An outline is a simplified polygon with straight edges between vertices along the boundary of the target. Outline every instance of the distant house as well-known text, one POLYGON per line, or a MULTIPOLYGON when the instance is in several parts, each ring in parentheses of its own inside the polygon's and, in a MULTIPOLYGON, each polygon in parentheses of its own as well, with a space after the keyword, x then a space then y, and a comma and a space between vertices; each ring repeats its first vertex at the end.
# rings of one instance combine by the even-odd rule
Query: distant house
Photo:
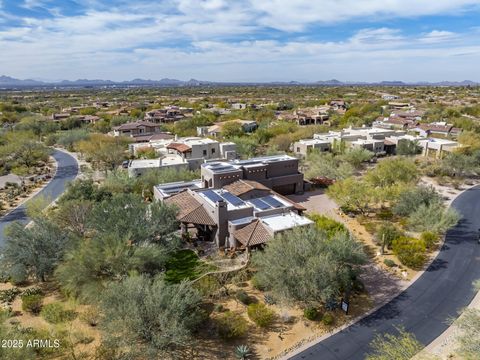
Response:
MULTIPOLYGON (((129 149, 134 155, 138 155, 139 151, 143 149, 153 149, 158 156, 158 159, 144 160, 133 160, 128 164, 129 176, 139 176, 151 169, 158 169, 173 168, 178 169, 182 168, 190 170, 198 170, 205 161, 210 161, 214 160, 221 161, 234 159, 236 156, 236 144, 229 142, 221 143, 215 140, 207 138, 190 137, 184 138, 175 138, 170 135, 167 139, 152 140, 148 142, 138 142, 133 144, 129 144, 129 149)), ((165 134, 155 134, 150 137, 154 137, 165 134)), ((136 137, 143 138, 147 136, 136 137)))
POLYGON ((162 109, 156 109, 146 112, 144 120, 156 123, 173 123, 182 119, 185 118, 185 113, 191 113, 194 109, 182 109, 176 106, 173 106, 162 109))
POLYGON ((344 100, 340 99, 331 100, 329 104, 332 109, 332 110, 337 111, 343 112, 347 110, 347 106, 344 100))
POLYGON ((458 136, 461 132, 461 128, 455 128, 452 124, 448 124, 445 122, 436 122, 432 123, 427 123, 421 124, 413 130, 421 136, 427 137, 431 135, 440 135, 445 137, 449 136, 454 137, 458 136))
POLYGON ((93 124, 102 119, 98 116, 92 115, 86 115, 84 116, 77 116, 76 118, 85 123, 89 124, 93 124))
POLYGON ((255 131, 258 126, 256 121, 250 120, 244 120, 236 119, 238 120, 233 120, 222 122, 216 123, 211 126, 207 126, 197 127, 197 136, 207 136, 216 137, 221 135, 224 125, 228 123, 236 122, 240 124, 242 128, 245 133, 249 133, 255 131))
POLYGON ((146 121, 137 121, 123 124, 119 126, 113 128, 113 136, 127 136, 134 137, 139 136, 152 135, 160 132, 160 126, 161 125, 146 121))
POLYGON ((389 100, 387 101, 399 99, 399 96, 390 94, 383 94, 382 97, 383 100, 389 100))
POLYGON ((55 113, 51 115, 52 120, 57 121, 63 120, 68 118, 72 115, 69 113, 55 113))

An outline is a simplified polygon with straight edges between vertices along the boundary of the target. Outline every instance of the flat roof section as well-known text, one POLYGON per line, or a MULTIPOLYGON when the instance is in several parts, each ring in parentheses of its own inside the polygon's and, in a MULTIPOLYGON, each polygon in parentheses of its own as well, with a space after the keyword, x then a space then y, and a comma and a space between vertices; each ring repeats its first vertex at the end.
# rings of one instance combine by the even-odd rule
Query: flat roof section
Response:
POLYGON ((282 214, 271 215, 258 218, 262 221, 262 222, 274 231, 274 232, 287 230, 299 226, 304 226, 308 225, 313 224, 313 221, 303 216, 301 216, 293 212, 289 211, 282 214))

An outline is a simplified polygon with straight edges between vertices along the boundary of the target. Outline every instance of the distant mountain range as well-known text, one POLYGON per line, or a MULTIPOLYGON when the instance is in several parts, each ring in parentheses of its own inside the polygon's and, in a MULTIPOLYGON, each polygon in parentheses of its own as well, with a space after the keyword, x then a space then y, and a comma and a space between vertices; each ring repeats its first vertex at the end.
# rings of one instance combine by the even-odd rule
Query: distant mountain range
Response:
POLYGON ((287 85, 334 86, 371 85, 372 86, 478 86, 480 83, 468 80, 457 82, 453 81, 429 82, 422 82, 408 83, 400 81, 364 82, 343 82, 335 79, 323 81, 309 82, 298 82, 296 81, 284 82, 219 82, 201 81, 193 79, 186 81, 166 78, 159 80, 134 79, 129 81, 122 81, 79 79, 74 81, 66 80, 51 82, 28 79, 22 80, 3 75, 0 78, 0 88, 39 87, 100 87, 104 86, 108 87, 137 86, 162 87, 183 87, 209 85, 214 86, 237 85, 287 85))

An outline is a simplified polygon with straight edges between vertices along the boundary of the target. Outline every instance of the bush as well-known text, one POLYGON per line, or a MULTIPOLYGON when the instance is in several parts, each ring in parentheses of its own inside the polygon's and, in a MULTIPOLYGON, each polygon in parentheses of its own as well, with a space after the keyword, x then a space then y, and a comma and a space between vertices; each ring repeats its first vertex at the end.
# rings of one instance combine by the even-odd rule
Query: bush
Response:
POLYGON ((414 269, 420 268, 424 263, 426 259, 425 253, 426 247, 424 241, 420 239, 410 238, 406 237, 402 237, 393 241, 392 246, 394 252, 397 256, 402 264, 414 269))
POLYGON ((426 231, 422 233, 420 239, 425 242, 426 247, 430 249, 435 245, 438 240, 438 236, 436 233, 428 231, 426 231))
POLYGON ((345 226, 341 223, 322 215, 314 213, 308 216, 313 221, 314 221, 317 228, 326 232, 329 237, 333 237, 336 233, 340 232, 349 233, 345 226))
POLYGON ((306 308, 303 313, 305 318, 312 321, 316 319, 318 315, 318 312, 316 308, 315 308, 309 307, 311 308, 306 308))
POLYGON ((252 300, 250 296, 243 290, 239 290, 238 292, 237 290, 236 296, 237 300, 238 300, 245 305, 248 305, 252 303, 252 300))
POLYGON ((322 318, 322 322, 324 325, 329 326, 333 324, 334 323, 334 319, 333 315, 329 313, 325 313, 322 318))
POLYGON ((26 295, 22 296, 22 308, 23 310, 31 313, 37 315, 39 314, 42 308, 43 298, 43 296, 39 294, 34 294, 36 295, 26 295))
POLYGON ((404 234, 394 225, 390 223, 386 222, 379 227, 377 232, 375 235, 376 242, 381 246, 385 246, 389 248, 394 240, 400 237, 404 236, 404 234))
POLYGON ((395 262, 393 260, 389 259, 385 259, 384 262, 385 265, 389 267, 393 267, 397 266, 395 262))
POLYGON ((265 304, 261 303, 257 303, 255 304, 250 304, 247 309, 247 313, 250 319, 255 322, 257 326, 263 327, 267 327, 274 321, 275 317, 275 312, 268 308, 265 304))
POLYGON ((43 290, 38 287, 32 287, 27 289, 22 292, 22 296, 35 295, 43 295, 43 290))
POLYGON ((48 322, 54 324, 62 323, 67 321, 71 321, 75 319, 77 315, 73 310, 67 310, 59 303, 52 303, 44 306, 41 311, 41 316, 48 322))
POLYGON ((218 333, 221 337, 225 339, 229 339, 236 338, 244 336, 248 328, 248 323, 246 319, 239 314, 235 313, 231 311, 227 311, 218 317, 217 321, 217 329, 218 333))
POLYGON ((15 287, 10 289, 0 291, 0 303, 5 303, 9 304, 13 302, 18 294, 22 293, 21 292, 18 288, 15 287))

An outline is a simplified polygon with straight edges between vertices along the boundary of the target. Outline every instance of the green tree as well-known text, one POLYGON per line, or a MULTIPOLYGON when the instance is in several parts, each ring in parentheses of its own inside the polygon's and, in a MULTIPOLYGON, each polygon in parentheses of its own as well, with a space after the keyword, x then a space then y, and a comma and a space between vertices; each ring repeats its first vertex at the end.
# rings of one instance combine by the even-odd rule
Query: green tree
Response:
POLYGON ((64 292, 83 301, 94 301, 100 292, 104 290, 108 283, 115 281, 120 281, 133 273, 143 273, 151 275, 163 272, 173 250, 173 248, 154 244, 133 245, 128 237, 114 234, 107 233, 81 242, 77 247, 66 254, 64 261, 56 270, 55 275, 64 292))
POLYGON ((366 356, 366 360, 409 360, 423 349, 423 345, 411 334, 402 329, 398 329, 398 334, 396 335, 388 333, 382 334, 378 334, 371 343, 372 352, 366 356))
POLYGON ((14 270, 20 267, 25 270, 28 275, 38 280, 45 281, 52 274, 56 267, 61 261, 66 250, 73 245, 74 239, 65 231, 52 222, 43 217, 34 218, 34 225, 26 228, 23 224, 17 222, 13 223, 6 231, 6 241, 3 250, 2 266, 10 270, 14 270))
POLYGON ((104 316, 103 327, 107 336, 107 342, 117 347, 125 348, 128 354, 142 354, 142 357, 155 358, 190 346, 194 339, 194 334, 206 317, 201 309, 202 298, 199 293, 186 282, 176 285, 167 285, 160 276, 153 279, 141 276, 125 278, 121 283, 111 283, 101 297, 101 306, 104 316))
POLYGON ((408 224, 410 228, 418 232, 427 231, 431 231, 437 233, 437 234, 444 233, 450 228, 456 225, 460 219, 460 214, 455 209, 451 208, 446 209, 442 203, 435 202, 428 205, 422 204, 413 212, 408 216, 408 224))
POLYGON ((127 147, 129 140, 124 137, 116 137, 100 134, 91 134, 89 138, 81 141, 76 144, 78 151, 85 156, 86 160, 91 162, 93 167, 97 169, 102 170, 106 173, 110 170, 114 170, 125 160, 127 147))
POLYGON ((244 135, 244 131, 241 123, 237 121, 228 121, 223 124, 221 132, 223 137, 229 139, 229 138, 238 137, 244 135))
POLYGON ((436 203, 441 203, 442 200, 441 197, 432 186, 425 186, 421 185, 413 188, 406 188, 405 191, 401 192, 397 201, 393 208, 393 212, 398 215, 403 216, 407 216, 418 209, 422 205, 428 205, 436 203))
POLYGON ((306 163, 307 167, 306 176, 311 179, 317 177, 325 177, 330 179, 339 180, 345 179, 353 175, 354 169, 350 163, 341 161, 339 156, 335 156, 334 154, 314 151, 307 155, 306 163))
POLYGON ((301 227, 278 235, 272 240, 268 242, 264 251, 255 253, 253 257, 253 263, 257 271, 255 278, 260 284, 269 288, 279 298, 289 301, 295 301, 307 305, 317 305, 341 294, 342 289, 351 289, 355 268, 365 262, 365 255, 361 245, 343 232, 339 233, 330 239, 325 232, 316 230, 315 227, 301 227), (278 259, 285 259, 280 263, 278 259))
POLYGON ((365 180, 374 187, 385 187, 400 183, 411 183, 417 180, 419 175, 416 165, 412 160, 405 158, 396 158, 392 159, 386 159, 382 161, 373 169, 366 173, 365 180))
POLYGON ((413 140, 403 139, 398 142, 396 149, 396 154, 399 155, 410 156, 419 154, 422 151, 420 146, 418 145, 418 141, 413 140))
POLYGON ((329 196, 336 200, 339 205, 346 210, 359 212, 363 214, 367 213, 374 196, 373 190, 369 184, 364 181, 351 177, 340 181, 336 182, 328 188, 327 192, 329 196))
POLYGON ((365 162, 369 161, 374 157, 374 153, 368 150, 361 148, 351 148, 343 154, 340 157, 342 161, 346 161, 348 163, 356 169, 359 169, 362 165, 365 162))
POLYGON ((178 223, 176 219, 176 209, 161 202, 155 202, 151 204, 145 203, 139 195, 135 194, 117 194, 112 197, 96 204, 93 208, 89 217, 89 226, 93 229, 96 234, 109 234, 116 235, 123 238, 127 238, 135 244, 144 242, 168 244, 176 238, 172 235, 178 228, 178 223))

